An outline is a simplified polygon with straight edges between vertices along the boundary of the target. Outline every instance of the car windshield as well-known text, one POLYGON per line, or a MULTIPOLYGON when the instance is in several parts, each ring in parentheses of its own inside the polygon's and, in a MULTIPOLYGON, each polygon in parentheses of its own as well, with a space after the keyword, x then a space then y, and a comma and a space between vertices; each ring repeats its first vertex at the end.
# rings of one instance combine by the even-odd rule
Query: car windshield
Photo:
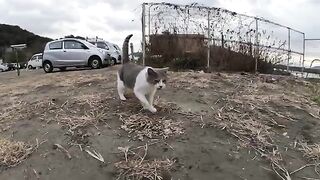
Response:
POLYGON ((95 42, 88 42, 90 43, 86 43, 84 44, 92 48, 96 47, 95 44, 95 42))
POLYGON ((108 49, 108 46, 103 42, 97 42, 97 47, 100 48, 104 49, 108 49))

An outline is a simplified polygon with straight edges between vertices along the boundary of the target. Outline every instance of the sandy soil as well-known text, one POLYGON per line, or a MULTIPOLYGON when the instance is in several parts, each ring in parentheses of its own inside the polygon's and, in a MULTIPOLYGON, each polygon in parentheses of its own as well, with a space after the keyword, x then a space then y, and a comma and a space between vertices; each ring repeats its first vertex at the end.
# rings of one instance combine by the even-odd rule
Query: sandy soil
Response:
POLYGON ((7 180, 36 179, 53 180, 57 179, 82 180, 93 179, 97 180, 116 179, 121 174, 126 174, 114 165, 119 162, 126 162, 123 149, 142 150, 148 146, 141 161, 164 160, 168 159, 174 164, 165 172, 159 172, 166 179, 200 180, 218 179, 257 179, 262 180, 281 179, 277 173, 284 177, 286 170, 292 179, 320 178, 317 174, 317 165, 311 165, 295 172, 299 168, 307 164, 317 163, 320 150, 312 149, 319 141, 320 131, 319 106, 311 100, 318 91, 320 83, 316 81, 306 81, 289 77, 260 75, 215 73, 209 74, 190 72, 169 72, 169 86, 158 93, 157 103, 158 113, 154 114, 142 111, 135 97, 129 92, 127 102, 120 102, 116 92, 115 73, 118 66, 95 70, 78 70, 45 74, 42 70, 24 71, 19 78, 15 72, 0 73, 0 132, 1 138, 29 143, 34 147, 33 153, 13 168, 0 163, 0 179, 7 180), (93 158, 85 150, 96 151, 102 155, 104 163, 93 158), (55 144, 59 144, 67 150, 72 159, 67 157, 65 152, 56 148, 55 144), (307 153, 306 148, 311 148, 314 153, 307 153))

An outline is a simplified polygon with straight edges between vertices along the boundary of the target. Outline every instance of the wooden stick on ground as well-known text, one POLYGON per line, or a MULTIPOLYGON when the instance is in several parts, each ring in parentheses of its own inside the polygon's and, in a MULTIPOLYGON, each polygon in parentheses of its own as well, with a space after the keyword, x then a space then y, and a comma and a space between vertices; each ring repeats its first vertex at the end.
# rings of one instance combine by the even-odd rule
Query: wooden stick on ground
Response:
POLYGON ((57 149, 57 148, 65 153, 68 158, 68 159, 72 159, 71 155, 70 154, 64 147, 59 144, 54 144, 54 148, 57 149))

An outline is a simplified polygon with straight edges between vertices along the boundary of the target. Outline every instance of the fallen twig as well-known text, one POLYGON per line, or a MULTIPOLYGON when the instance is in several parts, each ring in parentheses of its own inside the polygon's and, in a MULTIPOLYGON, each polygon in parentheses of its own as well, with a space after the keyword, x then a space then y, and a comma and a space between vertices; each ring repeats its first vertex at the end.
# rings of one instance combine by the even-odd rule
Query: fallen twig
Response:
POLYGON ((96 159, 100 161, 101 162, 105 163, 104 159, 101 154, 97 152, 94 150, 92 151, 94 152, 92 152, 87 149, 85 151, 91 156, 96 159))
POLYGON ((54 148, 57 149, 57 148, 65 153, 65 155, 69 158, 67 159, 72 159, 72 158, 69 152, 67 152, 69 151, 65 149, 62 145, 58 144, 54 144, 54 148))
POLYGON ((313 164, 307 164, 291 172, 290 171, 290 175, 291 175, 298 172, 299 171, 303 170, 305 168, 312 166, 318 166, 320 163, 315 163, 313 164))
POLYGON ((282 180, 291 180, 290 174, 287 169, 286 169, 278 164, 279 163, 274 162, 273 161, 271 165, 273 170, 282 180), (277 168, 282 171, 282 174, 279 173, 281 172, 277 172, 279 171, 275 169, 277 168))
POLYGON ((40 177, 36 170, 34 168, 33 171, 37 179, 40 179, 40 177))

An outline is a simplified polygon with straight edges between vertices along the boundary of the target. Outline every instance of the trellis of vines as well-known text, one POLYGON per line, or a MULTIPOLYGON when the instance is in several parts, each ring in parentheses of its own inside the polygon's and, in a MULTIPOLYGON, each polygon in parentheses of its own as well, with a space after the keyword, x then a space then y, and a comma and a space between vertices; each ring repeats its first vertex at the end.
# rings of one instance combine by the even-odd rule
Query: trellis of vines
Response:
POLYGON ((208 7, 201 6, 196 3, 188 5, 180 5, 168 3, 144 3, 142 6, 142 26, 144 59, 146 56, 146 48, 150 42, 150 35, 169 34, 187 34, 204 35, 208 52, 207 59, 207 66, 210 67, 210 58, 216 56, 210 52, 210 47, 221 47, 235 52, 254 57, 257 60, 261 60, 275 64, 281 64, 286 66, 293 65, 303 67, 304 51, 304 33, 285 26, 270 21, 262 18, 254 17, 230 11, 222 8, 208 7))

